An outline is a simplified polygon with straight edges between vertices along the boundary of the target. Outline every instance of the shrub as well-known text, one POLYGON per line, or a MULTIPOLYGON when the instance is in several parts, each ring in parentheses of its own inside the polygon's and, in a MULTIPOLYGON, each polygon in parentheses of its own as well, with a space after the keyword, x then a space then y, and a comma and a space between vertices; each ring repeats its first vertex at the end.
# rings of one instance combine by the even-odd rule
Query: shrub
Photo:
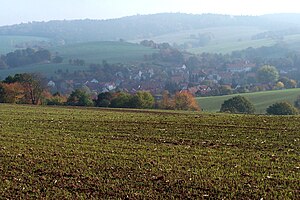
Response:
POLYGON ((235 97, 234 97, 225 101, 224 102, 221 107, 220 112, 238 113, 253 114, 255 111, 255 109, 252 103, 246 98, 242 96, 237 96, 235 97))
POLYGON ((93 106, 93 102, 89 96, 86 92, 82 90, 76 89, 77 90, 73 91, 67 100, 67 105, 74 106, 93 106))
POLYGON ((149 109, 154 107, 155 100, 151 93, 144 91, 139 91, 131 98, 130 105, 133 108, 145 109, 149 109))
POLYGON ((132 97, 131 95, 125 92, 117 92, 119 93, 115 93, 113 99, 111 101, 110 107, 115 108, 131 108, 131 105, 130 105, 132 97))
POLYGON ((299 95, 294 103, 294 105, 299 111, 300 109, 300 97, 299 95))
POLYGON ((267 111, 267 114, 272 115, 294 115, 298 114, 298 111, 294 106, 287 102, 280 102, 276 103, 268 107, 266 111, 267 111))

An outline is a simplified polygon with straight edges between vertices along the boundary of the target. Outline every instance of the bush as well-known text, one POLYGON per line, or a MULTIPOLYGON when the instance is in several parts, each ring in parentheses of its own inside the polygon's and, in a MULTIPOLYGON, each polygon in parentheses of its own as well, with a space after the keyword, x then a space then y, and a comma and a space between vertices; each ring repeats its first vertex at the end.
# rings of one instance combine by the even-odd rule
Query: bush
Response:
POLYGON ((55 105, 60 106, 65 105, 66 101, 67 103, 67 99, 66 97, 59 94, 60 93, 56 93, 51 97, 46 99, 45 101, 46 105, 55 105))
POLYGON ((294 115, 298 114, 298 111, 294 106, 287 102, 278 102, 280 103, 276 103, 268 107, 266 111, 267 111, 267 114, 272 115, 294 115))
POLYGON ((299 95, 294 103, 294 105, 299 111, 300 109, 300 97, 299 95))
POLYGON ((67 105, 74 106, 93 106, 93 102, 89 96, 86 92, 78 89, 74 90, 76 91, 73 91, 67 100, 67 105))
POLYGON ((238 113, 253 114, 255 111, 255 109, 252 103, 246 98, 242 96, 237 96, 235 97, 234 97, 225 101, 224 102, 221 107, 220 112, 238 113))
POLYGON ((132 97, 130 94, 123 92, 119 92, 115 94, 114 95, 114 96, 112 100, 111 101, 110 107, 115 108, 132 108, 132 106, 130 105, 132 97))
POLYGON ((130 105, 132 108, 147 109, 153 108, 155 103, 155 100, 151 93, 144 91, 139 91, 131 98, 130 105))
POLYGON ((96 105, 96 106, 101 107, 109 107, 113 98, 113 94, 109 92, 106 92, 98 94, 97 100, 95 101, 96 105))

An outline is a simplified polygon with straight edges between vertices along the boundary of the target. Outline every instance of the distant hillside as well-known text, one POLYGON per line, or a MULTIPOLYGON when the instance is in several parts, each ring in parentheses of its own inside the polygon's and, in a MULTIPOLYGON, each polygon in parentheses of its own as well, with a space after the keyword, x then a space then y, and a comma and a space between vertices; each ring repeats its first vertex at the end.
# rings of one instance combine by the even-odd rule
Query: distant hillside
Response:
POLYGON ((132 63, 141 61, 144 59, 144 55, 150 55, 157 50, 137 44, 122 42, 116 42, 110 41, 103 42, 99 42, 91 42, 59 46, 51 49, 52 52, 56 52, 63 57, 66 63, 70 59, 82 59, 89 63, 100 63, 104 60, 111 63, 132 63))
MULTIPOLYGON (((190 30, 214 27, 239 26, 252 26, 262 28, 269 30, 278 27, 277 16, 232 16, 226 15, 206 14, 198 15, 174 13, 166 13, 164 14, 140 15, 108 20, 70 20, 42 22, 35 22, 10 26, 0 27, 0 35, 12 35, 35 36, 59 39, 64 40, 67 42, 77 42, 114 40, 123 39, 128 40, 149 38, 171 33, 190 30)), ((280 28, 284 28, 285 24, 281 24, 280 28)))
POLYGON ((56 64, 54 63, 45 63, 37 64, 14 68, 4 69, 0 69, 0 80, 3 79, 9 75, 13 75, 19 73, 25 73, 36 72, 41 73, 48 77, 54 75, 56 71, 67 71, 72 72, 78 70, 85 70, 89 69, 89 64, 101 64, 103 60, 104 60, 110 63, 117 63, 136 64, 142 62, 144 59, 144 55, 150 55, 158 51, 158 50, 143 46, 138 44, 134 44, 125 42, 89 42, 87 43, 83 43, 66 45, 55 47, 49 49, 53 55, 57 54, 63 58, 63 63, 56 64), (81 59, 85 61, 86 66, 77 66, 69 64, 69 59, 81 59))
POLYGON ((261 18, 282 24, 286 24, 288 26, 300 25, 300 14, 294 13, 290 14, 284 13, 282 14, 270 14, 261 16, 261 18))
POLYGON ((2 55, 13 51, 17 49, 30 47, 34 47, 35 45, 44 46, 48 44, 49 40, 46 38, 39 37, 25 36, 21 36, 9 35, 1 36, 0 34, 0 55, 2 55))

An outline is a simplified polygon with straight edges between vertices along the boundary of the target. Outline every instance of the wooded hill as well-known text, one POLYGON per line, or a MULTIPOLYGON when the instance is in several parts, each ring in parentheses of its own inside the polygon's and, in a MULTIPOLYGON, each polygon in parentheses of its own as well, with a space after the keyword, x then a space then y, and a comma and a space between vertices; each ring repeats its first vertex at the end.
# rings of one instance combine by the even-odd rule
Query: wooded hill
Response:
POLYGON ((63 40, 68 43, 79 42, 111 40, 120 40, 118 39, 131 40, 149 38, 177 32, 215 27, 224 27, 241 26, 254 27, 269 31, 286 30, 287 34, 298 32, 300 33, 298 29, 300 25, 300 14, 290 14, 255 16, 235 16, 211 14, 194 15, 190 14, 170 13, 162 13, 164 14, 140 15, 107 20, 92 20, 88 19, 82 20, 70 20, 42 22, 34 22, 10 26, 0 27, 0 35, 11 35, 34 36, 45 37, 55 39, 63 40))

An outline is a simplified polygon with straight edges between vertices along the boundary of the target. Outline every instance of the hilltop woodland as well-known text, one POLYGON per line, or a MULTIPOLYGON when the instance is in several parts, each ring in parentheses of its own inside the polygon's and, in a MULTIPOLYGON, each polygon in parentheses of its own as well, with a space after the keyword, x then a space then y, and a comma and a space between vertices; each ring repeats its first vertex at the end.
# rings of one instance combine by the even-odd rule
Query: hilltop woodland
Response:
POLYGON ((19 49, 13 52, 11 52, 7 54, 0 57, 0 69, 14 68, 21 67, 28 65, 44 63, 60 63, 64 60, 61 57, 57 56, 52 56, 50 51, 45 49, 39 49, 27 48, 25 49, 19 49))
MULTIPOLYGON (((280 37, 283 35, 289 34, 292 32, 300 32, 296 29, 290 30, 289 28, 291 23, 295 24, 299 24, 299 15, 295 14, 290 14, 289 16, 283 15, 247 16, 237 16, 210 14, 195 15, 178 13, 160 13, 162 14, 144 15, 140 15, 108 20, 91 20, 87 19, 83 20, 74 20, 68 21, 64 20, 60 21, 59 20, 46 22, 35 22, 11 26, 0 27, 0 35, 31 35, 48 38, 55 38, 60 40, 64 43, 74 43, 92 41, 114 41, 120 39, 131 40, 145 38, 194 29, 197 29, 213 27, 223 27, 228 26, 235 27, 248 26, 257 27, 263 30, 267 28, 271 30, 278 29, 278 23, 281 22, 281 27, 284 31, 274 33, 273 31, 269 31, 253 36, 253 39, 258 39, 268 37, 280 37)), ((204 40, 199 44, 203 44, 208 36, 204 34, 199 36, 204 40)))

